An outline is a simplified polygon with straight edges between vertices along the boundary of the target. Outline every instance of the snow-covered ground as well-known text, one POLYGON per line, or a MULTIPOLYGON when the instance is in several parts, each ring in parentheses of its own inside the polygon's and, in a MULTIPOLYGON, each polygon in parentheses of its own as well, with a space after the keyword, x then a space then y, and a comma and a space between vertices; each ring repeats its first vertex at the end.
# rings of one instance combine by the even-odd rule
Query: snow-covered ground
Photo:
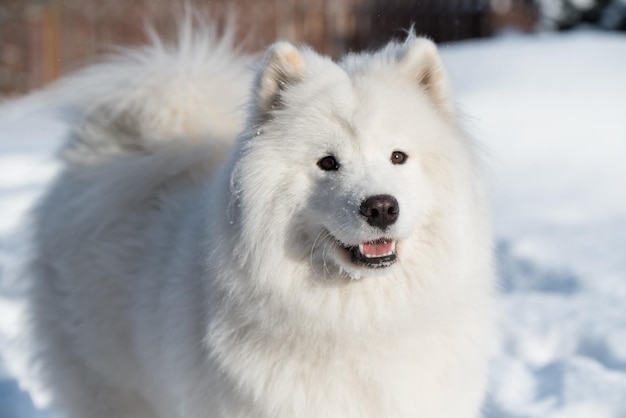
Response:
MULTIPOLYGON (((442 47, 444 59, 451 74, 459 103, 466 115, 466 127, 484 146, 494 212, 502 290, 499 315, 502 337, 492 363, 491 395, 486 410, 487 418, 626 418, 626 186, 626 36, 604 33, 578 32, 563 35, 513 36, 492 40, 465 42, 442 47)), ((21 392, 14 377, 19 366, 21 349, 14 339, 21 327, 19 281, 12 280, 11 268, 24 256, 23 215, 57 169, 52 156, 68 128, 49 108, 50 104, 38 95, 0 106, 0 418, 50 418, 58 415, 35 408, 26 392, 21 392)))

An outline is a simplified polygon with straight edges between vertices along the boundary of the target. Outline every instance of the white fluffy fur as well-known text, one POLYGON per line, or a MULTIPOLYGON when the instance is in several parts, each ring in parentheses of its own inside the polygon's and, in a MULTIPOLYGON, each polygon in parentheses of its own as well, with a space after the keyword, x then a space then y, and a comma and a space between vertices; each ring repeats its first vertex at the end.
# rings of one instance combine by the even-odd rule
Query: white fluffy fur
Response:
POLYGON ((73 99, 81 110, 73 137, 64 151, 66 167, 35 212, 35 251, 31 267, 32 322, 41 376, 70 418, 369 417, 469 418, 478 416, 486 379, 486 349, 490 338, 492 285, 490 233, 471 145, 458 127, 446 77, 432 42, 412 36, 372 53, 350 55, 336 63, 307 49, 280 42, 269 50, 254 79, 245 67, 252 60, 234 51, 229 38, 220 40, 207 31, 194 35, 186 21, 178 47, 155 44, 91 68, 64 82, 62 90, 79 92, 73 99), (353 245, 385 236, 398 241, 398 261, 389 267, 374 269, 353 264, 340 244, 353 245), (358 209, 364 198, 379 194, 393 194, 400 206, 399 220, 384 232, 367 224, 358 209), (333 154, 341 165, 338 171, 322 171, 316 161, 333 154), (391 152, 400 150, 410 156, 404 165, 390 164, 391 152), (246 129, 240 112, 252 82, 246 129))

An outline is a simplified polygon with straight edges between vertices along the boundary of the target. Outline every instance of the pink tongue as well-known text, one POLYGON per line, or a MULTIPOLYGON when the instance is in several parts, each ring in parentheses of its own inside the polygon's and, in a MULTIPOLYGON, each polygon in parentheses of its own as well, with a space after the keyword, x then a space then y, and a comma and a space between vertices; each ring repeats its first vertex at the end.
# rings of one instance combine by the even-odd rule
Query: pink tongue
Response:
POLYGON ((393 242, 385 240, 383 241, 378 241, 363 243, 360 248, 362 253, 367 256, 373 257, 385 255, 391 251, 393 247, 393 242))

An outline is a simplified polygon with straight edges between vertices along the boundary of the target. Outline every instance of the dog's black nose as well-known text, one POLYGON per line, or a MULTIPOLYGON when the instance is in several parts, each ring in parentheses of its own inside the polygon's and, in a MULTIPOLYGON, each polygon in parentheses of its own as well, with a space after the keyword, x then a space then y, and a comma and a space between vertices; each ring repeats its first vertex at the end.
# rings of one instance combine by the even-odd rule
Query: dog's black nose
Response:
POLYGON ((366 219, 369 225, 385 230, 390 225, 396 222, 399 214, 399 205, 396 199, 389 195, 377 195, 366 198, 361 204, 360 212, 366 219))

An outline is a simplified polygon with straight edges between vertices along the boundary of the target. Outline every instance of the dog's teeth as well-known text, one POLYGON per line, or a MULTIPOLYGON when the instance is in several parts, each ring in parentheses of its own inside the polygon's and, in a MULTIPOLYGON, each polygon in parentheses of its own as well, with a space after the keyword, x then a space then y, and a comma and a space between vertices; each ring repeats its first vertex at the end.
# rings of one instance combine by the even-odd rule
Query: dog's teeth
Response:
POLYGON ((365 244, 359 244, 358 249, 359 247, 359 251, 363 257, 371 259, 376 258, 386 257, 394 254, 396 249, 396 244, 395 240, 390 242, 391 246, 390 249, 386 253, 378 254, 372 253, 368 253, 365 249, 365 244))

